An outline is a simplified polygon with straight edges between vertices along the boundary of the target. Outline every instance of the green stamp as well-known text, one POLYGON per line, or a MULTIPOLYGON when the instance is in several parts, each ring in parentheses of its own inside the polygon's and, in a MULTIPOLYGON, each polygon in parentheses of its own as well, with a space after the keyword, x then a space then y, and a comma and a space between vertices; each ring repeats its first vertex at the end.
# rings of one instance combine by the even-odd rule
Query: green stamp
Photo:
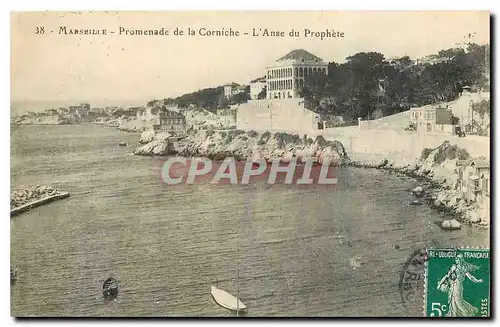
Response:
POLYGON ((426 264, 426 279, 424 309, 426 317, 490 317, 490 249, 428 249, 428 260, 426 264))

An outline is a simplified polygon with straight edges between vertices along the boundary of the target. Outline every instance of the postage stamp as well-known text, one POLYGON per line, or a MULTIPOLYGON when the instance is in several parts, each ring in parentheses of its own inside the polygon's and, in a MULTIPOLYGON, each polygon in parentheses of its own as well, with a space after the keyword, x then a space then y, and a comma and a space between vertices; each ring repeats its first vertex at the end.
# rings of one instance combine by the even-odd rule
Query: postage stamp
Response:
POLYGON ((429 249, 426 267, 426 280, 424 310, 426 317, 490 317, 490 249, 429 249))

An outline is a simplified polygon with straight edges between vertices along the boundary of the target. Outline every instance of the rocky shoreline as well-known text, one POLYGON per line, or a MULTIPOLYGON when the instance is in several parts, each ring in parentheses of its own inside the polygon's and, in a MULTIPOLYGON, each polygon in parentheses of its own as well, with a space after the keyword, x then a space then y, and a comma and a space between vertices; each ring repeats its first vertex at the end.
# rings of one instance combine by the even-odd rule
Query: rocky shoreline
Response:
POLYGON ((173 155, 190 156, 202 156, 217 160, 222 160, 226 157, 234 157, 241 160, 258 157, 264 159, 279 158, 283 161, 295 157, 299 159, 307 157, 316 157, 320 163, 327 158, 334 164, 353 167, 378 169, 403 175, 415 179, 418 185, 411 191, 417 198, 414 204, 426 204, 441 213, 447 219, 438 224, 444 229, 459 229, 462 224, 489 225, 489 213, 485 213, 485 209, 468 203, 462 197, 457 188, 458 175, 456 171, 456 161, 470 159, 470 155, 464 150, 452 145, 447 141, 435 149, 424 149, 421 156, 414 165, 398 166, 388 158, 379 163, 354 161, 349 158, 341 142, 335 141, 328 141, 319 135, 315 140, 307 137, 301 138, 297 135, 284 133, 267 133, 260 134, 254 131, 241 131, 237 130, 219 131, 209 131, 193 131, 184 139, 174 142, 169 141, 169 135, 165 133, 156 134, 153 130, 143 132, 139 141, 142 145, 135 149, 134 155, 153 156, 173 155))
POLYGON ((222 160, 227 157, 233 157, 238 160, 257 159, 263 159, 267 161, 277 158, 285 162, 293 157, 299 160, 312 157, 317 159, 318 164, 328 161, 333 165, 341 165, 346 163, 350 160, 341 142, 335 141, 328 141, 319 136, 314 139, 307 137, 300 138, 298 135, 285 133, 272 133, 268 132, 261 134, 254 131, 228 130, 200 130, 191 132, 186 138, 172 142, 170 136, 165 133, 156 134, 152 131, 146 131, 142 133, 139 143, 144 144, 133 151, 135 155, 152 156, 172 155, 191 156, 201 156, 216 160, 222 160))
POLYGON ((446 219, 438 224, 444 229, 451 230, 460 228, 462 224, 476 225, 485 226, 489 226, 489 216, 487 216, 482 208, 469 204, 462 198, 457 189, 457 185, 458 175, 455 170, 457 160, 465 160, 470 159, 469 155, 464 149, 460 149, 446 141, 438 147, 433 149, 424 149, 421 157, 415 165, 398 166, 386 159, 377 164, 373 163, 366 163, 354 161, 350 161, 347 166, 362 168, 378 169, 403 175, 415 179, 418 185, 413 189, 409 191, 415 195, 421 201, 429 206, 433 209, 443 214, 446 219))

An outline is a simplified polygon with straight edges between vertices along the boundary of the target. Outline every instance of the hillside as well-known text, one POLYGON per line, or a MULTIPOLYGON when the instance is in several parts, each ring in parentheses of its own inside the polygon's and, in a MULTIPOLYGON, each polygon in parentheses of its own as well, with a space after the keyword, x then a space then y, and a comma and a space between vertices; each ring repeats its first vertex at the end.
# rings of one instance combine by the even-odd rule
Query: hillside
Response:
POLYGON ((325 114, 331 114, 342 115, 346 121, 355 121, 358 117, 367 118, 378 118, 398 113, 407 110, 411 107, 419 107, 441 102, 450 102, 456 100, 466 87, 470 87, 472 91, 489 88, 489 80, 488 73, 490 69, 488 59, 490 49, 489 45, 479 45, 471 43, 465 48, 456 48, 443 50, 431 56, 433 60, 417 60, 406 57, 391 60, 387 60, 382 53, 374 52, 361 52, 348 57, 344 63, 329 62, 327 75, 314 75, 306 76, 305 86, 299 95, 310 101, 318 112, 325 114))
MULTIPOLYGON (((470 124, 474 119, 475 128, 479 127, 478 134, 481 135, 489 135, 490 125, 490 92, 482 92, 480 93, 465 93, 455 100, 441 103, 434 104, 434 106, 446 107, 451 110, 453 115, 459 118, 459 124, 470 124), (474 105, 475 110, 471 111, 470 106, 471 100, 474 105), (477 108, 479 104, 483 105, 481 109, 477 108)), ((369 120, 370 128, 372 128, 403 130, 409 125, 410 118, 409 113, 411 111, 407 110, 402 112, 384 117, 379 119, 369 120)), ((433 105, 427 105, 425 106, 415 108, 431 107, 433 105)))

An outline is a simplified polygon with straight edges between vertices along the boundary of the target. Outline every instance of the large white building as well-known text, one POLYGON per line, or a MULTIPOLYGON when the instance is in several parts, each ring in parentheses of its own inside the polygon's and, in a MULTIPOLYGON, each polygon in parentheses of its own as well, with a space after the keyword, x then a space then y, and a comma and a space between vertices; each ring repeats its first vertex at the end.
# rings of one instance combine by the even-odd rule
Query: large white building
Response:
POLYGON ((304 86, 306 77, 312 75, 327 74, 328 64, 318 57, 303 49, 297 49, 278 59, 274 65, 266 68, 267 92, 267 99, 284 98, 299 98, 299 92, 304 86))

